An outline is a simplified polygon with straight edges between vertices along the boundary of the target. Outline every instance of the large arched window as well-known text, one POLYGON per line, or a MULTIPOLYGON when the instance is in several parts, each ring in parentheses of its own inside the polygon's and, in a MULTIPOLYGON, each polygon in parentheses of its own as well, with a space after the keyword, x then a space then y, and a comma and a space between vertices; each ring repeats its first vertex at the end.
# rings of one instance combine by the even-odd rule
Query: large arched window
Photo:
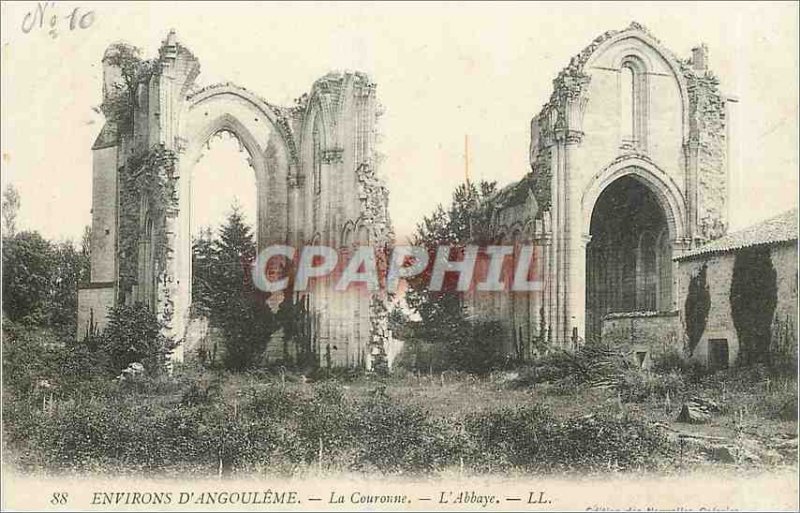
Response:
POLYGON ((638 256, 638 273, 637 310, 642 311, 653 311, 657 310, 657 287, 658 271, 657 244, 656 237, 650 232, 643 232, 640 238, 638 256))
POLYGON ((629 56, 622 61, 620 72, 620 123, 621 143, 624 148, 642 151, 646 150, 647 134, 647 112, 648 108, 647 81, 646 69, 641 60, 633 56, 629 56))
POLYGON ((620 80, 621 86, 621 95, 620 99, 621 109, 621 133, 623 142, 633 142, 635 131, 634 121, 635 113, 634 105, 635 79, 635 74, 633 70, 630 66, 626 65, 622 67, 620 80))
POLYGON ((658 310, 665 311, 672 309, 672 247, 669 236, 669 231, 665 228, 661 232, 658 239, 658 270, 659 274, 658 279, 658 310))

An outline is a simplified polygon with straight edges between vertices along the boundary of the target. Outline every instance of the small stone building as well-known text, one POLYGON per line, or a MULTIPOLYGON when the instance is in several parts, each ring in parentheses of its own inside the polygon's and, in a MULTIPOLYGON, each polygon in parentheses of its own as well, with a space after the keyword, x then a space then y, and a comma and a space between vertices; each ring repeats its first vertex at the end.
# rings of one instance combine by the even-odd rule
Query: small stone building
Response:
POLYGON ((798 281, 798 210, 796 209, 740 231, 734 232, 676 258, 678 265, 678 292, 684 307, 680 312, 681 326, 686 329, 688 317, 692 315, 689 297, 692 280, 703 281, 698 288, 708 288, 705 327, 698 328, 696 344, 687 340, 687 351, 691 357, 712 367, 723 368, 744 360, 759 361, 797 359, 798 281), (761 335, 751 333, 753 325, 759 322, 758 317, 765 317, 767 329, 761 335), (737 310, 742 310, 741 319, 737 319, 737 310))

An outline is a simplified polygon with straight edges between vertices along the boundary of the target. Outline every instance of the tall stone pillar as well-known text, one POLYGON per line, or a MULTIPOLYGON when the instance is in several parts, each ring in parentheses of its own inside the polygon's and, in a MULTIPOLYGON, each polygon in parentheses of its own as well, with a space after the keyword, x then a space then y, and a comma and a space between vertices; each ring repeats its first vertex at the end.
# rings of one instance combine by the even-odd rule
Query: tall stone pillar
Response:
POLYGON ((556 168, 559 191, 555 198, 558 214, 558 223, 554 232, 558 242, 557 249, 559 264, 557 272, 559 287, 559 298, 558 340, 563 346, 575 349, 572 345, 573 335, 585 340, 586 272, 586 244, 588 228, 583 226, 581 189, 581 175, 573 156, 583 137, 582 125, 585 108, 588 102, 587 88, 590 78, 585 74, 565 74, 556 78, 556 96, 560 102, 559 116, 555 132, 559 157, 556 168))

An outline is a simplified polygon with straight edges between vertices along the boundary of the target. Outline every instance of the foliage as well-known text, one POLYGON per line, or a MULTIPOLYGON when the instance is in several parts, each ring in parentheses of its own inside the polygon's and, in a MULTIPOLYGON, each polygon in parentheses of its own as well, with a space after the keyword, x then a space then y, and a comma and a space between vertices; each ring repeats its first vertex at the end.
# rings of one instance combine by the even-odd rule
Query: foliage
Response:
POLYGON ((2 212, 4 236, 13 237, 16 233, 16 220, 20 206, 20 197, 18 192, 12 184, 7 184, 7 185, 3 192, 2 207, 2 212))
POLYGON ((415 323, 408 331, 409 338, 405 339, 405 346, 396 365, 405 369, 424 372, 443 371, 460 371, 483 375, 504 366, 508 361, 501 347, 504 333, 500 322, 493 321, 459 319, 450 323, 451 329, 446 339, 429 342, 418 337, 417 332, 421 331, 415 323))
POLYGON ((656 464, 656 456, 667 453, 668 445, 664 432, 635 420, 614 418, 603 415, 593 415, 570 418, 560 422, 545 409, 527 406, 497 410, 473 415, 466 419, 465 428, 478 447, 483 449, 485 460, 496 466, 521 467, 528 470, 541 470, 545 471, 579 469, 585 470, 598 469, 628 470, 651 467, 656 464))
POLYGON ((2 343, 3 355, 2 362, 3 374, 3 386, 8 390, 13 390, 26 394, 31 393, 41 382, 53 383, 59 377, 58 366, 58 353, 57 348, 59 341, 47 330, 18 323, 9 319, 4 319, 2 343))
MULTIPOLYGON (((30 469, 122 471, 140 475, 144 472, 190 472, 201 475, 237 472, 295 470, 311 466, 330 470, 420 474, 440 471, 456 466, 475 471, 519 469, 539 472, 653 468, 659 456, 670 449, 662 430, 641 421, 602 415, 559 419, 540 406, 492 407, 483 411, 442 416, 376 391, 372 397, 358 400, 348 398, 340 384, 327 382, 300 389, 274 385, 245 387, 232 399, 214 393, 204 401, 188 402, 179 399, 142 401, 140 396, 117 387, 118 392, 85 400, 67 399, 46 410, 20 400, 10 404, 4 420, 9 444, 19 466, 30 469)), ((170 396, 187 396, 170 390, 170 396)))
POLYGON ((110 47, 104 58, 104 63, 119 70, 122 82, 115 82, 111 84, 111 90, 105 91, 104 101, 100 108, 107 119, 115 123, 120 133, 131 133, 133 129, 135 108, 139 107, 137 98, 138 88, 140 83, 146 84, 156 68, 156 62, 141 59, 141 49, 121 42, 110 47))
POLYGON ((124 213, 119 219, 119 248, 120 256, 119 283, 120 301, 124 303, 133 286, 138 282, 138 256, 141 241, 148 243, 151 249, 155 275, 157 276, 165 269, 167 254, 167 216, 172 215, 177 203, 175 164, 177 159, 175 153, 160 146, 156 146, 146 153, 129 158, 120 175, 120 211, 124 213))
POLYGON ((682 352, 674 348, 670 348, 662 352, 656 353, 652 356, 652 371, 659 374, 669 374, 675 372, 679 373, 692 382, 698 382, 702 377, 708 373, 708 369, 698 360, 686 357, 682 352))
POLYGON ((443 291, 434 291, 429 289, 433 259, 439 246, 451 245, 456 253, 468 243, 479 242, 482 237, 482 233, 488 226, 488 213, 482 207, 481 203, 493 194, 497 184, 482 181, 478 185, 470 183, 460 185, 454 193, 450 207, 445 211, 441 205, 429 216, 425 216, 418 225, 411 244, 425 248, 430 256, 428 269, 408 281, 409 288, 406 297, 409 306, 419 314, 426 331, 425 336, 434 341, 445 340, 453 328, 453 323, 459 324, 463 318, 462 293, 453 290, 454 281, 446 276, 443 291))
POLYGON ((3 239, 3 311, 9 320, 26 324, 53 327, 62 337, 74 337, 76 331, 77 287, 89 279, 89 260, 88 247, 77 251, 70 242, 54 243, 47 241, 37 232, 22 231, 3 239))
POLYGON ((407 313, 398 305, 394 305, 392 309, 389 311, 388 318, 388 323, 389 327, 392 331, 394 338, 402 340, 407 340, 411 335, 412 328, 410 323, 411 322, 407 313))
POLYGON ((46 318, 46 309, 52 289, 52 245, 36 232, 23 232, 15 236, 4 239, 3 250, 3 310, 10 320, 31 323, 43 323, 46 318))
POLYGON ((740 345, 738 363, 745 365, 756 363, 771 363, 770 344, 773 318, 777 301, 777 274, 771 261, 769 248, 745 248, 736 253, 730 292, 731 313, 740 345))
POLYGON ((108 317, 108 324, 102 335, 102 350, 109 356, 111 368, 118 372, 135 362, 141 362, 147 370, 156 374, 163 369, 168 355, 174 347, 174 343, 163 334, 164 325, 146 304, 139 303, 131 305, 120 305, 110 309, 108 317))
POLYGON ((256 250, 252 233, 238 208, 234 207, 228 217, 226 223, 220 230, 218 238, 212 239, 208 231, 193 243, 193 300, 198 313, 208 316, 211 325, 221 329, 225 348, 223 364, 229 369, 240 370, 257 364, 264 353, 270 336, 277 326, 277 320, 266 304, 266 296, 256 289, 252 282, 251 266, 255 260, 256 250))
POLYGON ((685 388, 685 381, 683 376, 679 371, 675 370, 665 373, 648 372, 641 369, 630 368, 625 371, 617 387, 623 402, 642 402, 650 398, 664 399, 665 397, 678 398, 683 392, 685 388))
POLYGON ((498 321, 471 321, 460 324, 445 342, 445 350, 446 360, 450 369, 464 371, 477 374, 483 374, 499 367, 503 361, 503 354, 500 344, 504 334, 502 324, 498 321))
POLYGON ((433 290, 429 288, 434 258, 439 246, 450 246, 453 253, 459 253, 468 244, 484 244, 490 237, 488 232, 490 213, 483 203, 496 191, 496 183, 483 181, 477 184, 469 183, 461 185, 454 191, 450 207, 446 211, 441 205, 418 225, 412 241, 413 245, 425 248, 430 257, 428 269, 408 280, 409 288, 406 295, 407 304, 420 315, 421 321, 416 327, 414 336, 444 346, 443 351, 449 356, 456 357, 451 368, 484 372, 496 364, 499 357, 499 346, 504 336, 499 327, 467 320, 464 312, 463 292, 455 290, 457 277, 451 273, 445 276, 442 290, 433 290))
POLYGON ((708 285, 706 281, 707 273, 707 266, 704 264, 696 275, 691 277, 684 306, 686 331, 688 347, 688 354, 692 354, 700 340, 705 329, 711 301, 708 285))

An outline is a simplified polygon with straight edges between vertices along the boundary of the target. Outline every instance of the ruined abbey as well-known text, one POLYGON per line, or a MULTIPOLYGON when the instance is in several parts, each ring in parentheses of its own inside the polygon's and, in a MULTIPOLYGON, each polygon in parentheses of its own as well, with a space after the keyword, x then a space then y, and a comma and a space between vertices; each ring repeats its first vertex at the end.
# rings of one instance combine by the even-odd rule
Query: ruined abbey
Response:
MULTIPOLYGON (((116 103, 129 102, 131 115, 115 116, 106 113, 107 121, 93 147, 93 194, 90 284, 79 291, 78 336, 90 329, 103 329, 107 308, 121 303, 144 302, 155 310, 179 345, 173 357, 183 359, 182 344, 190 321, 192 292, 191 189, 192 170, 210 138, 223 131, 234 135, 246 151, 256 176, 258 206, 256 233, 258 249, 274 244, 298 246, 317 243, 339 248, 361 245, 381 246, 394 238, 387 210, 388 192, 375 173, 376 86, 362 73, 331 73, 321 78, 289 108, 271 104, 248 89, 228 83, 199 88, 194 84, 200 71, 200 61, 170 32, 153 60, 142 62, 134 73, 124 56, 131 53, 128 45, 112 44, 103 57, 103 104, 110 112, 116 103)), ((322 289, 292 299, 310 312, 313 352, 339 365, 371 367, 374 358, 381 357, 387 336, 385 299, 378 294, 328 294, 322 289)))
POLYGON ((718 82, 708 66, 708 50, 703 44, 695 48, 689 58, 678 58, 642 26, 634 22, 625 29, 605 32, 575 56, 553 81, 553 94, 531 121, 530 171, 519 181, 499 191, 485 207, 491 210, 492 232, 497 244, 533 244, 543 288, 540 292, 475 295, 470 306, 477 315, 502 321, 507 329, 506 351, 526 357, 540 345, 570 348, 587 340, 598 339, 616 318, 637 318, 641 331, 655 330, 661 337, 680 333, 679 313, 686 283, 678 283, 676 257, 727 232, 728 132, 729 107, 735 100, 720 93, 718 82))
MULTIPOLYGON (((677 57, 641 25, 633 23, 623 30, 606 31, 575 56, 554 80, 551 97, 531 121, 530 170, 519 180, 498 191, 479 207, 488 210, 490 244, 533 246, 533 262, 542 287, 505 293, 477 292, 468 296, 467 306, 473 317, 501 321, 504 351, 524 360, 552 346, 569 349, 591 340, 629 338, 643 363, 654 343, 682 345, 685 335, 684 305, 690 284, 707 266, 721 252, 797 239, 784 222, 767 241, 751 236, 713 251, 702 250, 727 233, 730 120, 735 98, 724 95, 708 64, 708 48, 699 44, 686 59, 677 57)), ((122 83, 127 82, 134 105, 131 120, 108 119, 94 146, 91 284, 79 293, 79 330, 103 326, 106 307, 136 301, 148 303, 168 325, 174 340, 183 341, 190 321, 192 272, 190 210, 192 169, 210 138, 221 131, 233 134, 245 149, 257 178, 257 246, 323 244, 345 252, 360 245, 386 249, 394 239, 387 208, 388 192, 375 172, 376 91, 366 74, 333 72, 321 78, 291 107, 278 107, 239 85, 225 84, 196 88, 199 62, 170 32, 147 71, 131 83, 117 57, 123 46, 111 45, 104 58, 104 104, 113 103, 122 83)), ((385 291, 340 293, 321 286, 291 298, 309 313, 314 354, 335 365, 370 368, 386 355, 390 335, 385 291)), ((730 276, 718 282, 720 313, 702 338, 698 355, 717 351, 726 364, 735 358, 738 338, 726 315, 730 276)), ((783 266, 778 272, 791 274, 796 268, 783 266)), ((180 344, 174 357, 183 358, 180 344)))

